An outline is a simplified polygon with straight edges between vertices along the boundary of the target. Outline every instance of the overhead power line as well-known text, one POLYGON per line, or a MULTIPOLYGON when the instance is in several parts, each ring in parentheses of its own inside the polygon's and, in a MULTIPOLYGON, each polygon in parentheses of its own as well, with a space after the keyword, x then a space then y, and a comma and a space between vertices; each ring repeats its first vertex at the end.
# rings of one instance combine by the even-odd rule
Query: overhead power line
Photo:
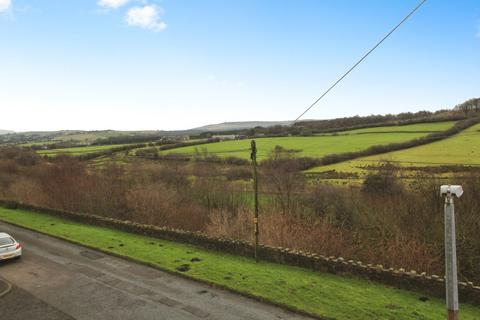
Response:
POLYGON ((406 16, 392 29, 388 33, 371 49, 364 55, 346 72, 332 85, 314 102, 302 113, 293 121, 292 125, 294 124, 321 100, 335 87, 350 73, 359 65, 378 47, 392 34, 407 20, 428 0, 423 0, 406 16))

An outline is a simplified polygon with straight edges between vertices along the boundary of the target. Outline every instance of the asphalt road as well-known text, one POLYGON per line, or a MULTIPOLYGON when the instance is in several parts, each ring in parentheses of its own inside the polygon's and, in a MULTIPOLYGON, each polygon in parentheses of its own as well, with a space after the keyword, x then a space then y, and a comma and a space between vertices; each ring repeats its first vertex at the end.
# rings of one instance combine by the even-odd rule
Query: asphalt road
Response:
MULTIPOLYGON (((0 299, 0 315, 15 314, 12 310, 21 310, 37 314, 40 320, 48 312, 52 314, 52 319, 84 319, 88 320, 127 319, 219 319, 238 320, 259 319, 263 320, 276 319, 309 319, 294 313, 222 290, 138 264, 17 227, 5 224, 0 222, 0 231, 9 233, 23 244, 24 250, 22 260, 0 263, 0 276, 13 285, 13 291, 0 299), (33 310, 28 310, 29 306, 35 306, 33 310)), ((32 320, 38 318, 27 316, 32 320)))
POLYGON ((22 289, 14 286, 11 291, 0 299, 0 318, 7 320, 24 320, 28 319, 35 320, 74 320, 74 319, 61 311, 51 306, 22 289))

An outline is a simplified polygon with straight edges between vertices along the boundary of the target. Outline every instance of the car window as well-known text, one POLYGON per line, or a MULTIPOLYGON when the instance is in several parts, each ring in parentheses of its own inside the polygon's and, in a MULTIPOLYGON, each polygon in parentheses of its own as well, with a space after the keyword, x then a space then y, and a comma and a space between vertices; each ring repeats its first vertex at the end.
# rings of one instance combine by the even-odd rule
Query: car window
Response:
POLYGON ((6 238, 0 238, 0 246, 9 245, 13 244, 14 242, 14 240, 12 238, 8 237, 6 238))

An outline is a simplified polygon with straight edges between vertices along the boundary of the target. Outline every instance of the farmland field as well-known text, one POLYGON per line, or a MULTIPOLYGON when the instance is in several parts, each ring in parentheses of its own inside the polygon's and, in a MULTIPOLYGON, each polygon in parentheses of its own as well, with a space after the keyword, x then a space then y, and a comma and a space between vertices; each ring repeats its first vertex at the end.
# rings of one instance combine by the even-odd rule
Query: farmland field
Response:
MULTIPOLYGON (((295 150, 295 155, 299 157, 322 157, 331 154, 360 151, 376 145, 386 145, 392 143, 398 143, 407 141, 426 136, 430 133, 442 131, 446 130, 453 126, 455 122, 452 121, 448 122, 444 122, 398 126, 393 126, 353 130, 342 132, 337 135, 333 134, 320 135, 307 137, 280 137, 256 138, 258 152, 257 157, 261 160, 267 158, 274 148, 278 145, 286 149, 295 150)), ((223 157, 236 157, 245 159, 249 159, 250 153, 250 139, 245 140, 238 140, 213 143, 203 146, 191 146, 174 149, 161 152, 164 154, 173 154, 171 153, 192 155, 198 152, 206 152, 223 157)))
POLYGON ((352 134, 375 133, 384 133, 395 132, 393 133, 403 132, 414 133, 412 132, 425 133, 429 133, 447 130, 451 127, 454 122, 435 122, 431 123, 423 123, 407 125, 397 126, 387 126, 367 128, 350 130, 337 133, 340 134, 352 134))
POLYGON ((46 150, 40 150, 36 152, 41 155, 54 156, 61 154, 66 154, 75 156, 80 155, 103 151, 119 147, 127 146, 129 144, 120 144, 116 145, 100 145, 80 147, 65 148, 46 150))
POLYGON ((480 166, 480 123, 454 136, 444 140, 425 145, 378 155, 370 156, 343 162, 337 164, 313 168, 308 172, 323 172, 333 170, 340 172, 353 172, 362 174, 366 173, 365 166, 370 165, 377 165, 381 162, 386 161, 392 162, 404 167, 418 167, 450 165, 480 166))

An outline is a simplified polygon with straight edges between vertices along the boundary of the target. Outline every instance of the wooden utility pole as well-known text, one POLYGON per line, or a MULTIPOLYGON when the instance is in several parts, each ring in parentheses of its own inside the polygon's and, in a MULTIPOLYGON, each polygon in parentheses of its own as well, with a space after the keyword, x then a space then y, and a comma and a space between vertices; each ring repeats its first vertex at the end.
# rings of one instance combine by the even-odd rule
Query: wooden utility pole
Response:
POLYGON ((257 169, 256 152, 257 154, 256 144, 255 140, 251 140, 251 156, 253 172, 253 177, 254 199, 254 227, 255 243, 254 254, 256 262, 258 262, 258 257, 259 237, 258 213, 259 206, 258 203, 258 180, 257 169))

